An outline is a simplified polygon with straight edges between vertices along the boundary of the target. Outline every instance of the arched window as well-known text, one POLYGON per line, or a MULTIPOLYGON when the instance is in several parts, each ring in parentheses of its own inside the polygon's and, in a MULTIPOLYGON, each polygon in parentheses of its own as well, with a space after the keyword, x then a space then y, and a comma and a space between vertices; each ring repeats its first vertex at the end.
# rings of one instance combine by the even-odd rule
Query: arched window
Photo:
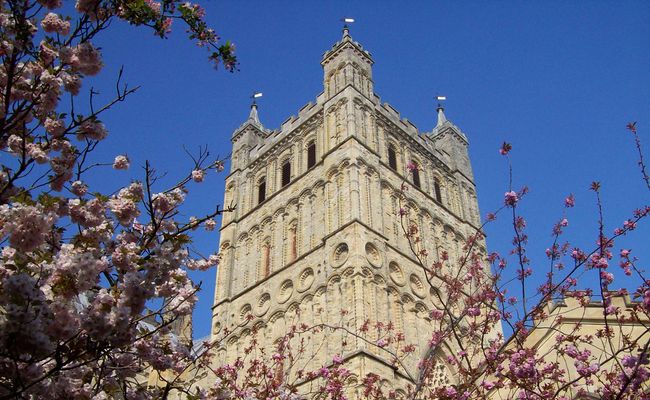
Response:
POLYGON ((314 166, 316 162, 316 146, 314 142, 312 142, 308 145, 307 152, 307 167, 308 169, 314 166))
POLYGON ((394 170, 397 170, 397 162, 396 153, 395 149, 393 145, 389 145, 388 150, 388 155, 389 167, 394 170))
POLYGON ((419 173, 419 164, 413 161, 411 161, 411 163, 410 167, 413 177, 413 183, 415 187, 421 188, 421 185, 419 173))
POLYGON ((258 182, 258 204, 259 204, 265 201, 266 193, 266 183, 265 178, 261 178, 258 182))
POLYGON ((291 164, 289 160, 286 160, 282 166, 282 175, 281 186, 283 187, 289 184, 291 180, 291 164))
POLYGON ((435 197, 438 202, 441 203, 442 203, 441 189, 439 180, 437 179, 435 179, 434 184, 435 197))

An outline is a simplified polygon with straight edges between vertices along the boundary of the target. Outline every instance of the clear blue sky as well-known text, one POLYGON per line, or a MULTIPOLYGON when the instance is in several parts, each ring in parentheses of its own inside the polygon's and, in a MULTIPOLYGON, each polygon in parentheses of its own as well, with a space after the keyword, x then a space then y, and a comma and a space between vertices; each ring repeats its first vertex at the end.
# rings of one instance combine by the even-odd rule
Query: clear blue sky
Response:
MULTIPOLYGON (((632 140, 624 124, 635 119, 650 150, 650 1, 603 2, 398 2, 226 2, 206 1, 208 20, 220 35, 235 42, 241 67, 239 73, 215 72, 206 59, 206 52, 188 41, 180 24, 168 40, 157 39, 148 31, 116 23, 101 42, 107 67, 93 83, 108 99, 120 65, 124 65, 126 82, 143 87, 126 103, 119 105, 104 119, 111 133, 99 156, 109 159, 126 148, 134 164, 131 170, 100 181, 114 189, 120 181, 142 175, 139 167, 148 158, 170 181, 191 165, 182 149, 208 145, 213 154, 229 154, 231 133, 247 117, 250 93, 256 89, 265 92, 260 104, 260 118, 267 127, 274 128, 322 91, 321 54, 341 37, 340 17, 348 15, 358 19, 351 29, 352 36, 371 52, 376 62, 373 70, 376 92, 424 132, 436 124, 434 94, 447 94, 446 114, 468 136, 482 215, 501 206, 507 186, 507 165, 497 151, 503 139, 512 142, 516 186, 527 184, 532 191, 521 207, 529 222, 533 267, 545 271, 547 267, 543 251, 550 243, 551 224, 561 215, 564 196, 572 191, 578 204, 569 214, 568 240, 587 248, 596 241, 596 212, 593 194, 587 190, 591 180, 601 180, 608 230, 621 223, 633 208, 647 203, 649 196, 640 179, 632 140)), ((212 175, 202 185, 191 184, 191 198, 185 209, 187 216, 208 212, 222 202, 224 175, 212 175)), ((200 304, 195 314, 195 337, 208 335, 215 270, 194 276, 203 282, 200 304)), ((512 232, 505 219, 488 228, 488 249, 507 253, 512 232)), ((649 229, 645 228, 626 244, 647 261, 649 229)), ((197 247, 206 253, 217 250, 218 233, 197 233, 197 247)))

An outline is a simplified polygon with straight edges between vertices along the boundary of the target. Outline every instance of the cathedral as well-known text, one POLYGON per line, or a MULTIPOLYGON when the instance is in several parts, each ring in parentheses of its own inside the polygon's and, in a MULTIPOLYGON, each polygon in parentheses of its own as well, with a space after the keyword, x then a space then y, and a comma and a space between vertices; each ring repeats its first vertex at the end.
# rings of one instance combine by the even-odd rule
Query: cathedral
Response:
MULTIPOLYGON (((481 223, 466 135, 445 116, 443 107, 438 105, 436 126, 430 131, 421 131, 373 92, 373 58, 350 34, 346 26, 341 39, 322 55, 324 91, 274 130, 263 127, 254 101, 247 120, 232 134, 231 169, 226 179, 224 205, 236 205, 234 212, 223 214, 220 236, 220 253, 209 343, 212 370, 238 364, 234 360, 258 359, 267 369, 263 379, 280 376, 304 397, 319 392, 322 375, 311 373, 340 365, 345 368, 345 395, 352 400, 364 395, 362 382, 370 376, 393 398, 405 398, 411 388, 418 392, 420 385, 442 390, 468 382, 451 362, 455 355, 472 353, 479 358, 466 360, 471 366, 482 360, 489 341, 502 335, 501 321, 493 321, 493 330, 485 331, 475 322, 489 314, 477 309, 473 325, 456 304, 447 302, 451 291, 470 292, 478 287, 437 285, 425 272, 425 266, 444 265, 450 275, 468 274, 468 242, 480 276, 486 276, 487 248, 479 231, 481 223), (442 309, 450 319, 455 339, 433 340, 435 320, 442 321, 442 309), (283 351, 296 358, 285 360, 283 351)), ((580 347, 591 356, 592 364, 614 369, 623 355, 629 359, 649 340, 648 318, 639 303, 623 292, 606 292, 607 300, 576 298, 571 294, 542 304, 524 340, 506 341, 502 350, 516 355, 529 350, 543 358, 539 360, 561 368, 561 379, 546 380, 546 388, 567 399, 599 399, 606 381, 590 379, 569 348, 558 347, 557 341, 573 337, 585 338, 580 347), (605 326, 608 332, 606 345, 601 339, 605 326), (603 312, 608 303, 617 313, 603 312)), ((480 388, 479 398, 494 399, 524 398, 516 376, 483 376, 493 382, 480 388)), ((183 378, 206 389, 221 381, 200 364, 183 378)), ((191 338, 191 322, 181 322, 179 337, 191 338)), ((245 381, 250 370, 243 361, 235 379, 245 381)), ((159 379, 151 375, 149 385, 160 385, 159 379)), ((217 398, 231 398, 232 393, 220 393, 217 398)), ((204 349, 200 345, 193 350, 200 355, 204 349)))
MULTIPOLYGON (((224 204, 236 204, 236 211, 223 215, 220 237, 220 259, 213 310, 211 340, 219 340, 218 360, 232 362, 255 334, 261 348, 271 349, 292 326, 337 326, 357 330, 365 321, 391 323, 416 349, 398 369, 382 350, 358 338, 347 338, 344 332, 323 330, 312 335, 307 369, 329 364, 332 355, 339 354, 357 379, 372 371, 397 390, 412 378, 407 370, 417 370, 417 364, 427 350, 431 327, 429 318, 436 289, 429 286, 404 231, 404 216, 419 229, 420 242, 431 259, 439 256, 443 249, 450 260, 459 259, 464 239, 476 232, 480 219, 466 135, 446 118, 442 106, 438 106, 437 124, 432 131, 422 132, 374 92, 371 54, 352 38, 346 26, 341 37, 322 57, 324 91, 281 124, 278 130, 264 128, 254 102, 247 120, 232 134, 231 171, 226 179, 224 204)), ((454 379, 441 354, 434 360, 435 378, 444 384, 454 379)), ((478 250, 486 252, 482 241, 478 250)))

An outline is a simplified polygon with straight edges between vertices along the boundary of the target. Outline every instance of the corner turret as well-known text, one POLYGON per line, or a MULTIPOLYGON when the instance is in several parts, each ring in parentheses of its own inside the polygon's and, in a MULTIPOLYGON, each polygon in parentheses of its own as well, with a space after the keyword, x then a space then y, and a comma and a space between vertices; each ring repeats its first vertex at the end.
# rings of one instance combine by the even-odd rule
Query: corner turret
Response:
POLYGON ((469 160, 468 149, 468 140, 465 134, 459 128, 446 118, 444 111, 444 107, 438 103, 437 112, 438 119, 436 125, 432 132, 428 135, 434 144, 434 147, 445 152, 450 156, 450 160, 455 168, 469 180, 473 181, 473 174, 471 165, 469 160))
POLYGON ((369 52, 365 50, 359 43, 353 40, 349 32, 349 27, 346 25, 343 29, 343 35, 341 40, 335 43, 331 49, 324 53, 321 63, 324 71, 324 91, 326 99, 330 99, 343 90, 346 86, 352 86, 368 98, 372 98, 373 89, 372 72, 372 66, 374 62, 369 52))
POLYGON ((249 153, 254 148, 263 143, 265 138, 270 131, 264 127, 260 121, 258 111, 258 107, 254 99, 250 109, 248 118, 240 127, 235 130, 231 138, 233 148, 231 162, 231 172, 242 168, 248 163, 249 153))

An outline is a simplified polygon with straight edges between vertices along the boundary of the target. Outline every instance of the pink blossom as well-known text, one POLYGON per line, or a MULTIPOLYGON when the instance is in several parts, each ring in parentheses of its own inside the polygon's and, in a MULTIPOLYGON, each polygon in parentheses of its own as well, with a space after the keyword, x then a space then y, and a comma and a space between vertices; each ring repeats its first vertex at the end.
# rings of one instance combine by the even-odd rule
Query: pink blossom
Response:
POLYGON ((499 151, 500 154, 505 156, 506 155, 511 151, 512 147, 513 146, 509 143, 505 142, 504 141, 499 151))
POLYGON ((177 188, 170 192, 166 193, 158 193, 153 196, 153 202, 155 210, 161 213, 167 213, 182 203, 185 197, 184 193, 181 189, 177 188))
POLYGON ((575 203, 574 195, 572 194, 571 194, 565 198, 565 207, 569 208, 574 207, 575 203))
POLYGON ((130 165, 130 161, 126 155, 119 155, 115 157, 113 164, 113 168, 117 170, 124 170, 128 169, 130 165))
POLYGON ((75 7, 79 12, 88 14, 92 19, 96 19, 98 17, 97 13, 102 10, 100 10, 100 0, 77 0, 75 7))
POLYGON ((614 279, 614 275, 612 273, 605 271, 601 271, 600 274, 601 278, 602 278, 604 283, 606 284, 610 284, 612 283, 614 279))
POLYGON ((83 42, 73 49, 70 60, 73 70, 85 75, 90 76, 96 75, 101 69, 103 65, 100 53, 90 42, 83 42))
POLYGON ((41 25, 46 33, 58 33, 62 35, 68 35, 70 28, 70 22, 62 20, 58 14, 52 13, 48 13, 41 22, 41 25))
POLYGON ((105 138, 109 134, 104 125, 104 124, 98 121, 86 120, 78 127, 77 132, 77 137, 79 140, 83 140, 86 138, 94 140, 101 140, 105 138))
POLYGON ((471 307, 467 309, 467 314, 470 316, 479 316, 480 314, 481 313, 479 308, 477 307, 471 307))
POLYGON ((40 50, 39 56, 45 66, 51 65, 58 55, 58 53, 48 45, 45 41, 41 41, 39 45, 39 52, 40 50))
POLYGON ((388 343, 386 339, 382 338, 378 340, 377 340, 375 344, 379 347, 381 348, 385 347, 388 343))
POLYGON ((513 191, 510 191, 505 193, 505 204, 509 206, 514 207, 519 200, 517 193, 513 191))
POLYGON ((213 220, 213 219, 209 219, 204 222, 204 227, 206 231, 213 231, 216 227, 216 221, 213 220))
POLYGON ((86 194, 88 190, 88 186, 84 183, 81 181, 77 180, 71 184, 71 192, 76 195, 80 197, 82 197, 86 194))
POLYGON ((32 206, 20 204, 15 204, 11 207, 4 205, 0 206, 0 237, 9 237, 9 244, 14 248, 20 251, 27 252, 34 250, 45 242, 47 235, 55 220, 53 215, 44 212, 40 206, 32 206))
POLYGON ((108 206, 122 226, 129 227, 140 213, 135 202, 125 196, 119 196, 113 198, 108 201, 108 206))
POLYGON ((33 159, 39 164, 45 164, 49 159, 48 155, 45 152, 41 147, 41 146, 35 143, 29 143, 26 147, 28 156, 33 159))
POLYGON ((145 2, 151 9, 154 13, 159 14, 160 14, 161 8, 161 4, 152 0, 145 0, 145 2))
POLYGON ((81 79, 78 74, 72 73, 68 73, 64 71, 60 74, 63 82, 64 89, 68 92, 75 96, 79 94, 81 87, 81 79))
POLYGON ((633 221, 628 219, 629 220, 624 221, 624 223, 623 225, 625 229, 630 230, 634 230, 636 227, 636 222, 633 221))
POLYGON ((57 138, 62 136, 66 129, 65 124, 63 120, 57 119, 47 118, 44 124, 45 130, 49 133, 54 137, 57 138))
POLYGON ((496 385, 492 382, 488 381, 482 381, 480 385, 487 390, 490 390, 494 388, 495 386, 496 385))
POLYGON ((415 162, 411 161, 408 163, 407 164, 407 170, 411 172, 418 170, 418 166, 415 162))
POLYGON ((193 170, 191 174, 193 181, 199 183, 203 181, 204 179, 204 171, 200 169, 195 169, 197 170, 193 170))

